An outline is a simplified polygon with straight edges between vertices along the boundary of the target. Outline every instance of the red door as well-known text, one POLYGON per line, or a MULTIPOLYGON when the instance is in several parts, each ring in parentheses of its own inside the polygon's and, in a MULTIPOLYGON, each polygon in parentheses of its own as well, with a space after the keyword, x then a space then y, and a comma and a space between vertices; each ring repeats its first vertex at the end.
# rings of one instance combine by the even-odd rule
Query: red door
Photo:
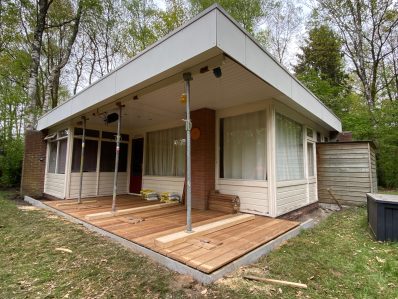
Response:
POLYGON ((144 139, 140 138, 138 139, 133 139, 132 142, 132 156, 131 163, 130 186, 130 193, 135 193, 139 194, 141 190, 142 184, 142 176, 143 154, 144 139))

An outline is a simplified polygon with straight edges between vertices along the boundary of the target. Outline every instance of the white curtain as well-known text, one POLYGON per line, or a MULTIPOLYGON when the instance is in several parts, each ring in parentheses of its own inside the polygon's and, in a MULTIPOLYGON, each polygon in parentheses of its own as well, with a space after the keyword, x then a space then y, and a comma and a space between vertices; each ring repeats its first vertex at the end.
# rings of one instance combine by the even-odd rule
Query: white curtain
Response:
POLYGON ((311 177, 315 175, 315 171, 314 169, 315 165, 314 160, 314 143, 308 142, 307 145, 307 153, 308 171, 308 176, 311 177))
POLYGON ((220 169, 221 178, 255 180, 266 180, 266 144, 265 111, 250 113, 232 117, 225 118, 221 120, 221 139, 222 145, 220 169))
POLYGON ((184 176, 185 172, 185 131, 183 126, 175 128, 147 133, 146 144, 146 150, 145 171, 146 175, 167 176, 184 176))
POLYGON ((303 140, 303 130, 302 125, 278 113, 276 115, 276 159, 277 181, 292 180, 300 179, 304 178, 303 140))

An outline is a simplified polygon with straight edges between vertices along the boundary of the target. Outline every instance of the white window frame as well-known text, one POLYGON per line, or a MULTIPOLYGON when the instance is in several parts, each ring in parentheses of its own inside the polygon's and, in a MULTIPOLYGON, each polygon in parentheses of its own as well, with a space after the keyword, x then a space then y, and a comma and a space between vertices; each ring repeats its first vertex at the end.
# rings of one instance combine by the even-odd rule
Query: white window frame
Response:
MULTIPOLYGON (((69 129, 61 129, 56 132, 45 137, 44 140, 47 140, 47 150, 48 156, 47 160, 46 173, 56 174, 66 174, 67 166, 68 164, 66 160, 64 172, 60 173, 58 167, 59 154, 60 142, 61 141, 66 139, 67 140, 70 135, 69 129), (54 172, 49 172, 49 168, 50 164, 49 165, 50 159, 50 143, 55 143, 57 144, 57 148, 55 160, 55 168, 54 172), (65 131, 68 133, 64 136, 61 136, 61 131, 65 131)), ((67 151, 65 159, 67 159, 67 151)))
POLYGON ((265 181, 267 183, 268 175, 267 170, 267 166, 269 162, 267 153, 269 149, 268 148, 268 142, 267 138, 268 132, 268 126, 267 119, 268 115, 267 110, 264 106, 264 108, 251 111, 247 111, 241 112, 237 114, 227 115, 218 116, 216 120, 217 121, 216 130, 216 146, 217 150, 216 157, 217 161, 216 166, 216 177, 218 181, 224 184, 239 184, 255 186, 263 186, 265 181), (263 165, 264 171, 264 179, 250 179, 252 180, 247 179, 227 178, 222 178, 220 175, 221 151, 221 143, 220 145, 221 140, 220 135, 221 133, 220 128, 221 120, 227 118, 232 117, 236 117, 247 114, 263 111, 265 116, 263 122, 264 120, 265 134, 265 147, 264 160, 265 164, 263 165))
MULTIPOLYGON (((92 171, 91 173, 97 173, 98 179, 99 177, 100 170, 101 154, 101 147, 102 141, 109 142, 115 141, 115 139, 107 138, 103 138, 102 135, 103 132, 109 132, 109 130, 94 129, 90 129, 90 130, 94 130, 99 132, 99 137, 95 137, 85 136, 85 140, 91 140, 98 141, 97 154, 97 156, 96 171, 92 171)), ((73 133, 72 143, 71 150, 71 159, 72 161, 73 153, 73 143, 75 142, 75 138, 81 141, 82 137, 82 135, 75 135, 73 131, 77 128, 82 128, 80 127, 72 127, 73 133)), ((131 138, 130 134, 126 134, 124 135, 129 135, 129 139, 128 141, 124 140, 120 140, 120 143, 124 143, 129 145, 128 146, 127 160, 129 160, 130 144, 131 138)), ((129 161, 127 161, 128 164, 126 168, 126 172, 130 171, 129 170, 129 161)), ((70 170, 72 174, 72 169, 70 169, 70 170)))

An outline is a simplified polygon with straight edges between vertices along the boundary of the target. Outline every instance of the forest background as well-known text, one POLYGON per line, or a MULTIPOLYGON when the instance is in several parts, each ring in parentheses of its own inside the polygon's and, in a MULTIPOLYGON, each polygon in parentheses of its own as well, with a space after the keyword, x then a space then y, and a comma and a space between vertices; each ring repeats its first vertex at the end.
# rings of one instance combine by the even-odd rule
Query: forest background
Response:
POLYGON ((398 0, 249 0, 35 0, 0 0, 0 187, 18 186, 20 179, 23 151, 24 130, 34 128, 39 116, 63 102, 167 34, 204 9, 217 2, 239 22, 266 49, 283 65, 295 75, 341 119, 344 131, 352 131, 354 140, 374 140, 377 146, 378 178, 379 185, 386 188, 398 188, 398 0))

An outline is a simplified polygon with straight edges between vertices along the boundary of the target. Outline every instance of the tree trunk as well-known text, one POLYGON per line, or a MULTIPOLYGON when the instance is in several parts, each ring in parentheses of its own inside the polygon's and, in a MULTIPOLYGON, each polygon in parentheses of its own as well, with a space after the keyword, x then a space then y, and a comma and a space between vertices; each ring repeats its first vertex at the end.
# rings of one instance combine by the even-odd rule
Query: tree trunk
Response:
POLYGON ((79 28, 82 12, 82 7, 83 1, 79 1, 78 7, 75 20, 72 28, 72 32, 65 49, 63 54, 62 54, 58 64, 55 64, 52 68, 50 74, 48 78, 48 83, 45 95, 45 100, 47 107, 55 108, 58 104, 58 93, 59 83, 61 71, 65 66, 69 60, 73 46, 75 42, 79 28))
POLYGON ((44 0, 38 0, 38 9, 32 44, 31 45, 31 64, 29 69, 28 92, 28 97, 29 101, 27 115, 25 122, 25 129, 34 129, 36 126, 38 109, 38 88, 37 90, 38 82, 38 76, 40 63, 40 59, 42 47, 42 39, 46 21, 47 13, 52 1, 44 0))

